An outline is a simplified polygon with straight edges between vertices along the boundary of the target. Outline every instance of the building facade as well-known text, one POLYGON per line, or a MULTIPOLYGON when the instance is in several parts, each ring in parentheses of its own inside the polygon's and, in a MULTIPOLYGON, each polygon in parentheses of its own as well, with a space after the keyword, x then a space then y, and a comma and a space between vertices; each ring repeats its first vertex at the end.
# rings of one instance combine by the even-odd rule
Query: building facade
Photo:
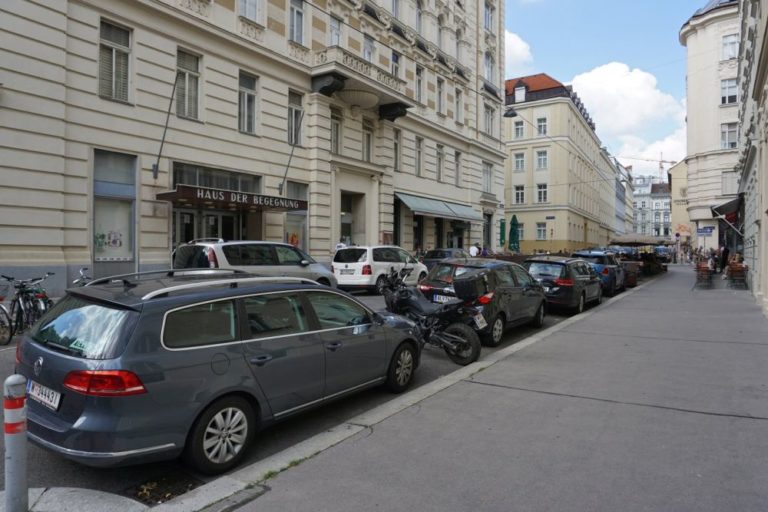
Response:
MULTIPOLYGON (((677 246, 679 254, 692 247, 693 228, 688 215, 688 198, 687 167, 685 162, 680 162, 669 169, 669 177, 671 200, 671 230, 678 244, 677 246)), ((679 257, 677 261, 681 261, 679 257)))
POLYGON ((705 248, 717 248, 727 243, 733 252, 741 249, 741 236, 726 219, 722 211, 713 212, 713 208, 725 205, 738 196, 738 173, 734 171, 737 157, 739 97, 738 76, 739 28, 737 0, 711 0, 694 14, 681 28, 679 36, 680 43, 687 48, 687 155, 685 160, 688 170, 688 211, 690 219, 696 229, 693 233, 693 245, 705 248))
POLYGON ((738 214, 742 216, 744 233, 743 255, 749 268, 747 275, 749 287, 766 315, 768 315, 768 230, 768 144, 768 92, 766 88, 768 81, 768 0, 741 0, 740 5, 741 39, 740 44, 739 74, 740 94, 743 99, 739 114, 740 135, 738 159, 736 169, 740 176, 739 191, 743 197, 738 214))
POLYGON ((670 238, 673 233, 671 233, 671 197, 669 184, 659 182, 658 178, 651 176, 637 176, 634 181, 635 191, 634 196, 635 208, 634 212, 635 216, 634 232, 645 235, 670 238))
POLYGON ((206 0, 62 0, 55 2, 23 0, 0 6, 5 41, 0 102, 4 114, 0 195, 5 221, 0 229, 0 264, 8 273, 35 274, 47 269, 57 272, 54 288, 61 289, 80 266, 91 266, 95 276, 167 267, 173 248, 181 242, 203 237, 287 241, 326 261, 338 239, 357 244, 397 243, 408 249, 436 245, 498 244, 504 174, 501 132, 504 3, 498 0, 460 3, 437 0, 326 1, 206 0))
POLYGON ((507 152, 505 197, 507 226, 513 214, 517 217, 520 227, 520 249, 524 254, 538 251, 567 252, 587 247, 606 246, 616 231, 616 201, 619 196, 617 186, 621 180, 611 156, 603 149, 595 131, 595 125, 578 96, 568 87, 545 74, 506 80, 506 97, 507 113, 504 120, 504 128, 507 152))

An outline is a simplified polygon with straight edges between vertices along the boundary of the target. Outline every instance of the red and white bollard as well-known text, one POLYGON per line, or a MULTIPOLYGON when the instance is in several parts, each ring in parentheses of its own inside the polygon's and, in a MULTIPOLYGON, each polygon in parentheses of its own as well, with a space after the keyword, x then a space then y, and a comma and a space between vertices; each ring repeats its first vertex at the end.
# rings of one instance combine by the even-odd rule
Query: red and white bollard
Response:
POLYGON ((5 467, 5 512, 28 512, 27 454, 26 447, 27 443, 26 386, 27 381, 25 377, 16 374, 8 377, 4 383, 4 427, 5 455, 4 459, 5 467))

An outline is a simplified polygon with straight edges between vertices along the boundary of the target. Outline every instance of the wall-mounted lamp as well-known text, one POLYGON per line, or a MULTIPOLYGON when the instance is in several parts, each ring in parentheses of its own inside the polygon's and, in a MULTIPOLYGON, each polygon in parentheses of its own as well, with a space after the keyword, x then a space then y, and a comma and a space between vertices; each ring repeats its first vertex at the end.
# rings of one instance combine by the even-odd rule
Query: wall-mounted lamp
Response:
POLYGON ((503 115, 503 117, 508 118, 516 117, 518 114, 513 107, 508 107, 505 111, 503 115))

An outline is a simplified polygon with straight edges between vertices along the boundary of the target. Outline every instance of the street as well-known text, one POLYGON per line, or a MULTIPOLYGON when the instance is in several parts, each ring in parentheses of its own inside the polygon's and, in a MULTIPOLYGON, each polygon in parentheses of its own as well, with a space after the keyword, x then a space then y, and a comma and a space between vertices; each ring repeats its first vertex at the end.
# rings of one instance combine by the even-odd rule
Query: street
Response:
MULTIPOLYGON (((208 476, 194 473, 178 462, 168 462, 113 469, 95 469, 69 461, 29 443, 28 462, 29 487, 81 487, 134 497, 141 485, 150 482, 159 486, 154 492, 161 495, 163 485, 176 495, 179 487, 196 486, 212 479, 208 476)), ((283 450, 392 399, 396 396, 383 389, 372 389, 285 421, 259 434, 259 439, 243 464, 245 466, 283 450)), ((427 346, 424 350, 421 364, 414 380, 414 387, 422 386, 459 368, 440 350, 427 346)), ((524 326, 508 330, 505 336, 505 342, 498 347, 483 347, 480 358, 512 344, 538 330, 524 326)), ((11 346, 0 348, 0 368, 3 380, 14 371, 15 339, 11 346)), ((384 310, 384 297, 355 293, 358 298, 375 310, 384 310)), ((566 312, 556 311, 545 318, 545 329, 569 317, 566 312)))

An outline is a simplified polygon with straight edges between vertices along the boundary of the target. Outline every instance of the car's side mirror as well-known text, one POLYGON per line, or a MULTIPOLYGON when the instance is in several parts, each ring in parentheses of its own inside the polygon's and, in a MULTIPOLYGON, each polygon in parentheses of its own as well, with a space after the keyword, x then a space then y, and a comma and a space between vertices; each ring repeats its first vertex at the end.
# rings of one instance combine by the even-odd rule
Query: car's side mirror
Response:
POLYGON ((310 262, 308 260, 304 259, 300 261, 300 265, 305 267, 310 265, 310 262))

